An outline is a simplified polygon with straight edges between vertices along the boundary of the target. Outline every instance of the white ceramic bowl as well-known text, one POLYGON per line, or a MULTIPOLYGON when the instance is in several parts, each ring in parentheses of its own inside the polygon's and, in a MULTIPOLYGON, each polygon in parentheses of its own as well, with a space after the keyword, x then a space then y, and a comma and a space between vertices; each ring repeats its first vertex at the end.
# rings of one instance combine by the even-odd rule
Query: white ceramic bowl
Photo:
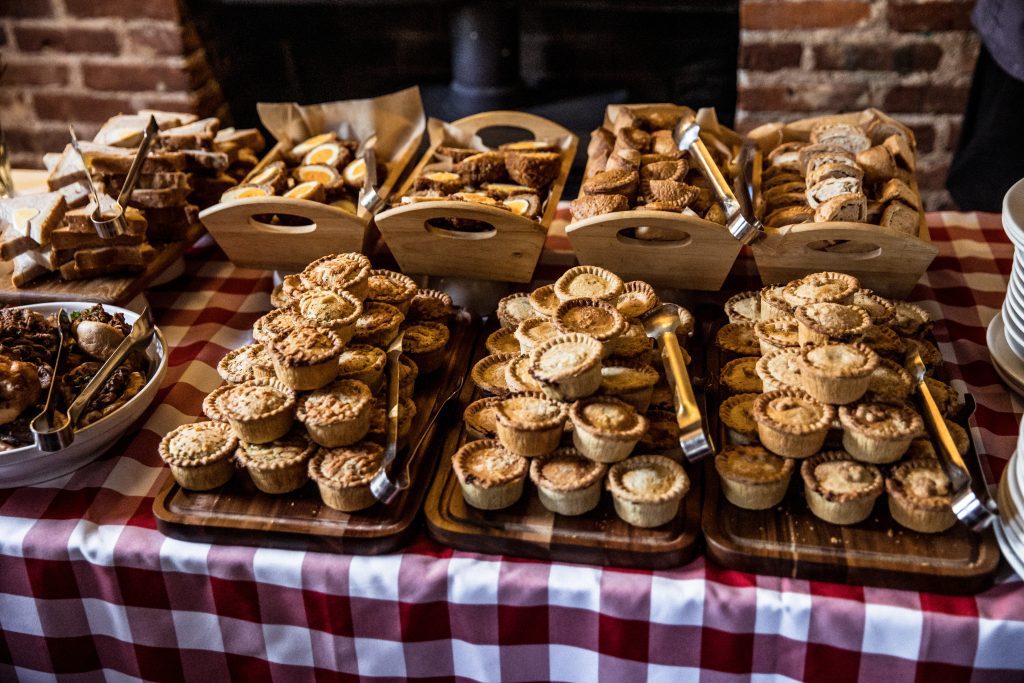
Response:
MULTIPOLYGON (((6 451, 0 451, 0 488, 8 488, 39 483, 68 474, 95 460, 113 445, 143 413, 152 402, 161 384, 167 368, 167 343, 158 328, 146 351, 149 362, 147 381, 143 389, 118 410, 75 432, 74 440, 68 448, 57 452, 42 452, 33 445, 6 451)), ((46 314, 56 313, 62 306, 68 313, 89 309, 93 304, 77 302, 55 302, 18 307, 46 314)), ((133 324, 140 314, 115 306, 103 305, 108 313, 122 313, 128 324, 133 324)))

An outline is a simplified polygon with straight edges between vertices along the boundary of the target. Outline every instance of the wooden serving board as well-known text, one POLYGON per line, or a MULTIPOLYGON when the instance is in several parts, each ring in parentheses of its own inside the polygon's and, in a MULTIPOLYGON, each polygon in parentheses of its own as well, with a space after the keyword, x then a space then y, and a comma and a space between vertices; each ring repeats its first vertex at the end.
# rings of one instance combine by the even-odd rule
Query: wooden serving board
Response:
POLYGON ((325 550, 353 554, 380 554, 396 550, 415 529, 414 523, 426 492, 437 458, 435 434, 441 425, 429 423, 431 418, 454 388, 458 378, 464 375, 480 329, 479 320, 464 311, 459 311, 450 324, 451 335, 447 362, 441 369, 417 380, 414 398, 417 407, 408 442, 413 445, 423 439, 410 461, 410 486, 389 505, 376 504, 362 511, 346 514, 322 504, 316 484, 310 481, 300 490, 284 495, 265 494, 256 489, 249 478, 240 472, 225 486, 209 492, 195 492, 182 489, 168 473, 152 507, 161 530, 171 536, 191 540, 259 546, 325 550))
POLYGON ((51 275, 20 288, 15 287, 11 279, 10 264, 3 264, 7 267, 0 275, 0 303, 18 305, 56 301, 76 301, 120 305, 126 304, 144 291, 180 259, 191 246, 206 231, 200 222, 189 227, 185 240, 159 245, 155 244, 156 254, 144 271, 134 276, 116 277, 105 277, 68 281, 62 280, 56 275, 51 275))
MULTIPOLYGON (((796 578, 954 594, 974 594, 990 586, 999 563, 999 550, 991 528, 978 535, 960 523, 940 534, 921 534, 900 526, 889 515, 886 494, 880 496, 871 516, 859 525, 843 526, 831 524, 812 515, 805 501, 798 462, 783 503, 764 511, 745 510, 730 504, 720 492, 719 478, 711 459, 705 464, 706 494, 702 524, 709 556, 721 566, 748 572, 796 578)), ((718 399, 718 377, 721 360, 719 352, 711 350, 708 358, 710 393, 718 399)), ((708 418, 721 444, 727 443, 724 429, 719 423, 716 400, 708 418)), ((972 443, 972 452, 965 458, 975 483, 983 481, 972 443)), ((970 431, 965 415, 958 422, 970 431)))
MULTIPOLYGON (((458 481, 451 466, 451 455, 468 440, 464 425, 460 418, 439 440, 440 463, 424 507, 428 531, 437 541, 462 550, 609 566, 661 569, 682 565, 693 558, 698 550, 702 485, 702 468, 684 465, 691 481, 690 489, 683 500, 678 515, 670 523, 654 529, 644 529, 628 525, 616 516, 610 494, 604 491, 598 508, 581 516, 569 517, 549 512, 540 502, 532 483, 527 482, 522 498, 514 505, 503 510, 481 511, 466 504, 458 481)), ((467 376, 460 398, 459 417, 467 404, 483 396, 467 376)), ((474 362, 487 354, 482 333, 474 358, 474 362)))

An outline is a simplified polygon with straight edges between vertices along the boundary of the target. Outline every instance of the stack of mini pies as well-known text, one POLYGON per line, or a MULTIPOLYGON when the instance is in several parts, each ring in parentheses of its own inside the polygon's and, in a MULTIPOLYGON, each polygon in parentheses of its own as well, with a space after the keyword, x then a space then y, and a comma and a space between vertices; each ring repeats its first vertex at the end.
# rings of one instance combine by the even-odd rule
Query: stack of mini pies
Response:
MULTIPOLYGON (((718 331, 716 341, 724 356, 719 382, 723 398, 718 412, 730 442, 714 460, 727 500, 745 509, 766 509, 781 503, 799 459, 805 497, 812 513, 829 523, 852 524, 866 520, 883 491, 887 491, 890 514, 900 525, 919 532, 940 532, 957 521, 951 510, 950 485, 926 436, 924 422, 909 400, 916 386, 902 364, 906 351, 915 346, 930 370, 943 361, 935 345, 923 338, 932 325, 928 312, 913 303, 888 300, 860 287, 856 277, 824 271, 791 282, 733 296, 725 305, 729 322, 718 331)), ((931 377, 925 381, 947 419, 956 413, 960 398, 951 387, 931 377)), ((961 452, 969 449, 969 438, 963 428, 946 419, 961 452)))
POLYGON ((210 421, 183 425, 164 436, 159 451, 182 488, 205 491, 226 484, 237 466, 246 470, 257 488, 272 495, 294 491, 314 479, 325 505, 344 511, 362 510, 375 502, 368 485, 382 462, 386 400, 386 347, 404 330, 403 351, 399 361, 400 385, 399 440, 406 440, 416 409, 413 394, 416 377, 441 367, 449 339, 448 320, 453 312, 451 298, 441 291, 419 290, 409 277, 390 271, 373 269, 364 255, 353 253, 324 256, 308 265, 300 274, 287 276, 271 297, 275 308, 254 323, 252 343, 225 354, 217 370, 226 383, 204 398, 203 411, 210 421))
MULTIPOLYGON (((463 414, 469 440, 451 458, 467 504, 482 510, 507 508, 521 498, 528 475, 543 506, 560 515, 582 515, 599 505, 602 487, 609 489, 618 515, 627 523, 641 527, 657 527, 674 518, 690 483, 682 467, 671 394, 660 371, 661 363, 638 318, 660 303, 651 285, 640 281, 625 283, 611 271, 590 266, 572 268, 553 284, 502 299, 497 312, 501 327, 487 338, 488 355, 475 364, 470 375, 478 388, 488 396, 469 405, 463 414)), ((677 333, 684 338, 693 330, 693 317, 686 317, 677 333)))

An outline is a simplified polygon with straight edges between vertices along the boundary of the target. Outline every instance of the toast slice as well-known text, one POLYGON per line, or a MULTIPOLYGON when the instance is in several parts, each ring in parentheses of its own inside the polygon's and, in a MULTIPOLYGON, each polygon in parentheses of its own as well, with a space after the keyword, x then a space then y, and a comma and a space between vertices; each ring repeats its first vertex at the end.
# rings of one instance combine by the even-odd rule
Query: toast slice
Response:
POLYGON ((112 117, 106 121, 94 137, 93 142, 103 145, 127 148, 137 148, 141 143, 145 129, 148 124, 151 115, 156 119, 158 127, 162 130, 189 124, 197 120, 196 115, 155 110, 143 110, 133 115, 120 114, 112 117))
MULTIPOLYGON (((95 248, 106 246, 117 246, 138 245, 145 241, 147 224, 144 220, 135 220, 128 223, 128 231, 123 234, 108 238, 102 238, 93 230, 77 230, 70 227, 62 227, 55 230, 51 234, 51 246, 56 250, 60 251, 95 248)), ((62 262, 67 259, 58 259, 62 262)))
POLYGON ((198 222, 199 207, 193 204, 186 204, 182 206, 166 208, 146 209, 148 224, 146 231, 147 239, 152 242, 161 242, 180 241, 186 239, 190 227, 198 222))
POLYGON ((236 148, 248 148, 261 153, 265 147, 265 140, 261 132, 257 128, 241 129, 236 129, 232 127, 219 130, 214 137, 214 151, 225 152, 220 146, 233 146, 236 148))
POLYGON ((143 209, 175 207, 185 204, 188 196, 192 192, 191 187, 183 188, 151 189, 137 189, 133 191, 128 205, 143 209))
POLYGON ((143 244, 135 246, 106 247, 78 250, 73 259, 60 266, 60 276, 66 280, 75 280, 110 275, 128 275, 138 273, 144 270, 147 264, 155 255, 155 250, 151 245, 143 244))
MULTIPOLYGON (((90 220, 96 206, 91 202, 84 207, 68 211, 65 215, 65 223, 71 230, 95 234, 95 228, 90 220)), ((145 230, 146 218, 138 209, 128 206, 125 210, 125 217, 130 227, 134 223, 139 223, 145 230)), ((100 202, 103 211, 108 211, 116 204, 115 200, 107 195, 100 195, 100 202)))
POLYGON ((219 129, 220 123, 219 119, 211 117, 160 131, 158 138, 160 146, 164 149, 177 150, 194 149, 211 150, 215 136, 219 129))
POLYGON ((21 253, 13 259, 12 281, 15 287, 23 287, 31 282, 49 274, 57 268, 53 250, 48 248, 42 249, 38 248, 21 253))
MULTIPOLYGON (((191 174, 184 172, 160 172, 151 174, 140 174, 134 190, 147 189, 191 189, 191 174)), ((112 193, 118 193, 126 180, 127 175, 108 175, 105 182, 112 193)))
POLYGON ((57 191, 64 196, 69 210, 85 206, 90 200, 88 188, 84 182, 79 181, 60 188, 57 191))
POLYGON ((30 239, 40 246, 46 246, 49 241, 49 235, 62 221, 67 210, 67 203, 64 195, 59 192, 51 192, 42 194, 24 195, 0 200, 0 223, 2 221, 4 232, 9 225, 15 235, 30 239))
POLYGON ((47 184, 50 190, 56 190, 76 182, 86 182, 86 170, 72 146, 69 143, 54 164, 47 179, 47 184))
MULTIPOLYGON (((110 146, 90 144, 82 144, 82 150, 93 172, 106 175, 126 175, 129 171, 135 156, 135 150, 110 146)), ((186 170, 187 160, 182 152, 168 151, 150 151, 142 166, 141 173, 146 174, 181 171, 186 170)))

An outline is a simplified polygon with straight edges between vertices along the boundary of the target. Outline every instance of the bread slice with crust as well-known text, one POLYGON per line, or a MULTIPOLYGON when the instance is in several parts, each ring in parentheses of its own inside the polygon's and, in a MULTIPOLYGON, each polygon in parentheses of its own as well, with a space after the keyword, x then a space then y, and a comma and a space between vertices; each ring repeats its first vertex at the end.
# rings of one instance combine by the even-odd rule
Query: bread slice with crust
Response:
POLYGON ((64 195, 59 192, 50 192, 41 194, 25 195, 0 200, 0 222, 5 233, 10 228, 14 235, 30 239, 40 246, 46 246, 49 242, 49 235, 61 223, 67 210, 67 203, 64 195))
POLYGON ((815 184, 808 187, 805 193, 808 205, 815 208, 834 197, 852 193, 861 193, 862 185, 859 179, 855 177, 833 177, 822 180, 815 184))
POLYGON ((887 227, 912 236, 918 236, 920 229, 920 213, 915 209, 899 201, 893 201, 886 205, 882 213, 879 223, 882 227, 887 227))
POLYGON ((871 140, 860 126, 851 123, 831 122, 826 121, 815 125, 811 130, 810 138, 813 143, 824 143, 836 145, 854 154, 865 150, 871 146, 871 140))
POLYGON ((813 216, 815 222, 841 221, 858 222, 864 222, 866 218, 867 204, 865 195, 861 192, 851 192, 833 196, 818 205, 813 216))

